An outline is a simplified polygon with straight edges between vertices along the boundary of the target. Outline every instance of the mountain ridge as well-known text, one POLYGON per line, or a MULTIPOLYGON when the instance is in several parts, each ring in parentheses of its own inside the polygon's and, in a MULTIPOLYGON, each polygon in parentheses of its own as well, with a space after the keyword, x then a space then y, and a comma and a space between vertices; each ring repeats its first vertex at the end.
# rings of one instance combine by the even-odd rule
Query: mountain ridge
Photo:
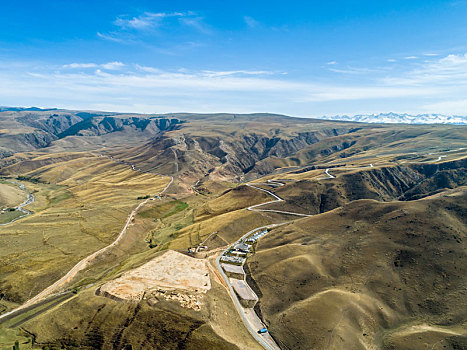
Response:
POLYGON ((359 114, 351 116, 347 115, 323 116, 319 119, 339 121, 349 121, 367 123, 380 123, 403 124, 444 124, 463 125, 467 125, 467 116, 463 116, 439 114, 434 113, 430 114, 414 114, 402 113, 402 114, 390 112, 389 113, 367 114, 359 114))

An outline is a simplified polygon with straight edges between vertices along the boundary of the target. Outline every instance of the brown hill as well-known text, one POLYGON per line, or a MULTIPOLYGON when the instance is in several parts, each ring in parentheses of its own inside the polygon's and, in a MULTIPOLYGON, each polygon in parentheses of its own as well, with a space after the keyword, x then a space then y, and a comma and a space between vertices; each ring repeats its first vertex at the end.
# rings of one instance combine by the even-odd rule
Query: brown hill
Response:
POLYGON ((371 348, 400 349, 434 348, 435 344, 443 344, 443 348, 458 349, 467 347, 465 289, 466 281, 466 230, 467 195, 465 188, 417 201, 381 203, 370 200, 359 200, 327 213, 303 219, 274 230, 259 243, 258 252, 249 262, 249 268, 261 298, 259 309, 274 336, 284 349, 367 349, 371 348))

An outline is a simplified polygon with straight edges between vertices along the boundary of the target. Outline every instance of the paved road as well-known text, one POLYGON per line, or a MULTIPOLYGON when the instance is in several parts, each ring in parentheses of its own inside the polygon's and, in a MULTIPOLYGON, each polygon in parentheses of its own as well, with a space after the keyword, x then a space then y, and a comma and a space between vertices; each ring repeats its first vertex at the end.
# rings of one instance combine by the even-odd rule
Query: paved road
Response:
POLYGON ((325 171, 325 174, 330 178, 334 178, 336 177, 331 174, 329 172, 330 169, 328 167, 325 171))
MULTIPOLYGON (((221 266, 220 260, 223 254, 231 249, 232 246, 243 240, 257 231, 284 225, 293 221, 287 221, 276 224, 272 224, 255 228, 255 229, 249 231, 238 240, 227 248, 216 260, 217 267, 224 281, 227 285, 232 299, 237 310, 250 334, 266 349, 271 350, 280 350, 280 348, 269 333, 259 334, 258 335, 257 330, 267 326, 262 323, 262 322, 253 309, 244 308, 240 303, 234 291, 229 279, 225 274, 221 266)), ((308 214, 296 213, 287 211, 264 209, 258 209, 258 207, 272 203, 280 202, 284 200, 272 192, 251 184, 246 184, 247 186, 267 193, 272 196, 274 200, 248 207, 246 210, 264 212, 272 212, 306 217, 313 216, 308 214)), ((280 186, 286 185, 274 180, 268 180, 268 184, 274 184, 280 186)))
MULTIPOLYGON (((280 350, 280 348, 275 342, 273 338, 268 333, 261 335, 257 333, 258 329, 263 328, 258 326, 260 324, 264 327, 266 326, 261 322, 256 314, 252 315, 251 312, 246 311, 246 309, 242 307, 234 290, 228 278, 225 274, 221 266, 220 259, 223 253, 217 257, 216 261, 216 265, 218 270, 229 290, 231 298, 233 302, 247 329, 250 333, 258 342, 261 345, 266 349, 271 350, 280 350)), ((229 250, 233 245, 249 236, 258 230, 276 227, 285 224, 289 222, 283 222, 285 223, 273 224, 264 226, 256 228, 248 232, 244 235, 236 242, 228 247, 224 252, 229 250)))
MULTIPOLYGON (((266 212, 271 212, 284 214, 300 216, 305 217, 311 216, 312 215, 305 214, 286 211, 277 210, 269 209, 258 209, 258 207, 273 203, 281 202, 284 201, 284 200, 272 192, 262 188, 255 186, 251 184, 245 184, 250 187, 267 193, 275 198, 274 200, 259 204, 254 205, 247 208, 247 210, 251 211, 266 212)), ((273 182, 276 183, 278 182, 273 182)), ((282 186, 284 185, 283 183, 282 186)))
MULTIPOLYGON (((130 214, 122 230, 114 242, 107 246, 91 254, 80 261, 60 279, 20 306, 4 314, 0 315, 0 319, 35 304, 44 299, 68 283, 75 277, 77 273, 85 268, 98 256, 115 246, 121 241, 133 219, 140 208, 150 200, 149 197, 139 204, 130 214)), ((170 186, 174 182, 174 178, 172 175, 169 182, 159 194, 160 197, 170 186)))

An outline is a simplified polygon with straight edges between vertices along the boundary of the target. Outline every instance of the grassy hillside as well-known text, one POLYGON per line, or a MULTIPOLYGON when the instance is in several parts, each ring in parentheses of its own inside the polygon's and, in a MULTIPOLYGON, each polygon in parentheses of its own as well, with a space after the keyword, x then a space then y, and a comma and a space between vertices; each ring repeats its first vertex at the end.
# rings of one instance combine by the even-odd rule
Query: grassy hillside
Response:
MULTIPOLYGON (((0 314, 9 311, 56 281, 83 258, 115 241, 132 210, 148 196, 153 198, 139 209, 119 243, 101 254, 60 288, 71 292, 55 296, 0 325, 0 347, 10 348, 16 339, 24 343, 21 348, 120 349, 176 348, 187 349, 260 349, 259 345, 247 332, 213 263, 217 254, 255 227, 276 223, 291 222, 273 230, 257 245, 257 253, 248 259, 249 282, 261 298, 257 310, 282 349, 459 349, 467 347, 465 340, 465 240, 467 127, 462 126, 428 125, 418 126, 365 124, 304 119, 268 114, 237 115, 225 114, 200 115, 196 114, 146 115, 51 110, 45 111, 9 111, 0 113, 0 176, 24 183, 36 200, 27 207, 34 213, 0 229, 0 314), (117 301, 95 293, 99 287, 171 249, 185 253, 202 242, 208 248, 194 255, 208 264, 212 289, 205 295, 200 312, 185 308, 175 301, 160 300, 155 304, 146 299, 136 302, 117 301), (247 207, 272 200, 272 196, 243 184, 249 180, 285 199, 260 208, 317 215, 304 219, 285 213, 249 211, 247 207), (161 198, 154 198, 169 182, 170 178, 175 178, 161 198)), ((22 195, 13 187, 0 184, 0 202, 15 203, 22 195)))
POLYGON ((249 261, 249 269, 261 295, 260 310, 273 335, 285 349, 336 349, 349 348, 420 349, 442 343, 444 348, 459 349, 467 346, 465 295, 466 271, 466 224, 467 198, 464 187, 441 195, 411 202, 380 203, 368 200, 360 200, 324 214, 299 220, 292 224, 275 229, 259 243, 257 254, 249 261))
POLYGON ((18 164, 2 169, 4 175, 15 177, 19 175, 36 180, 35 182, 24 182, 34 193, 36 201, 28 207, 34 214, 2 228, 0 235, 0 269, 2 277, 0 287, 4 299, 17 302, 21 302, 34 295, 57 279, 73 266, 77 261, 113 241, 121 230, 131 210, 141 201, 136 198, 148 194, 158 194, 169 180, 160 176, 135 172, 127 167, 102 158, 76 154, 54 163, 46 158, 35 160, 35 167, 28 164, 18 164))
POLYGON ((0 181, 0 208, 9 207, 15 207, 25 201, 27 197, 26 193, 20 189, 14 184, 4 181, 0 181))

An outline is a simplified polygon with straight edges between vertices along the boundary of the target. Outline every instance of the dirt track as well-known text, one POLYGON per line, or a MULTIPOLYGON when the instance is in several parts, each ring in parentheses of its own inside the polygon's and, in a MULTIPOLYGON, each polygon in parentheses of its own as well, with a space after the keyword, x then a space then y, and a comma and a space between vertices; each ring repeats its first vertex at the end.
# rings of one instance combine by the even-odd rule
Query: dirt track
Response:
MULTIPOLYGON (((38 294, 15 309, 1 315, 0 314, 0 319, 6 316, 21 310, 35 304, 44 299, 64 286, 74 278, 78 272, 87 267, 89 263, 93 261, 98 256, 115 246, 121 241, 133 219, 140 208, 146 204, 149 200, 149 198, 142 202, 132 211, 128 217, 124 227, 115 241, 109 245, 91 254, 80 261, 69 271, 61 278, 38 294)), ((166 186, 159 194, 160 195, 166 191, 173 182, 174 178, 172 176, 170 182, 166 186)))

